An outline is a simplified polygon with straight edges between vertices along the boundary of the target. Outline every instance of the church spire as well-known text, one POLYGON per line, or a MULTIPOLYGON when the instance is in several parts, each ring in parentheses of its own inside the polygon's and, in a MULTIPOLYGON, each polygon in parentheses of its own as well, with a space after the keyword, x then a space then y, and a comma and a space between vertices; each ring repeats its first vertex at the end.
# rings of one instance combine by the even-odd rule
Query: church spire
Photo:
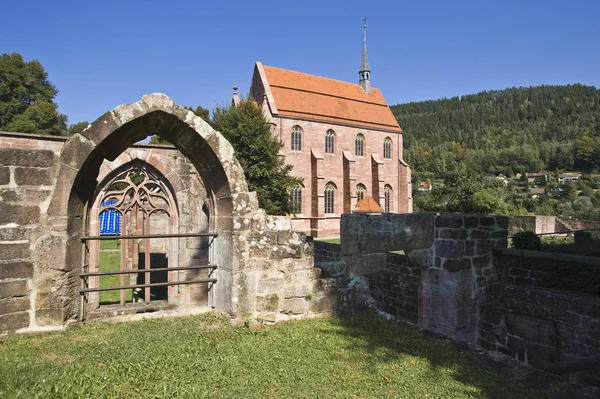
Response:
POLYGON ((364 36, 362 58, 361 67, 359 73, 359 84, 363 89, 366 92, 370 94, 371 93, 370 74, 370 70, 368 62, 367 53, 366 32, 367 26, 366 22, 368 18, 364 17, 364 36))

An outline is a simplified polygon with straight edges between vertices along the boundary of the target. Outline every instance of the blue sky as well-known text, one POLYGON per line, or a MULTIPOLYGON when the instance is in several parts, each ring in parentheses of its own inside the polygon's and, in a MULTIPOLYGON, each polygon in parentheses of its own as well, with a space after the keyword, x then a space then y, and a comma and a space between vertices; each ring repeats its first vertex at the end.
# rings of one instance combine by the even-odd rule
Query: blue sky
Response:
POLYGON ((247 94, 255 60, 269 65, 357 83, 362 47, 362 17, 368 17, 368 47, 373 86, 381 89, 389 104, 440 98, 514 86, 580 83, 600 87, 600 0, 422 0, 418 1, 340 0, 185 1, 181 0, 29 0, 3 0, 0 30, 0 52, 19 52, 27 59, 39 59, 60 92, 56 100, 61 112, 68 115, 70 123, 95 119, 118 104, 136 102, 144 93, 164 92, 181 105, 201 105, 207 108, 230 101, 233 82, 237 83, 241 94, 247 94))

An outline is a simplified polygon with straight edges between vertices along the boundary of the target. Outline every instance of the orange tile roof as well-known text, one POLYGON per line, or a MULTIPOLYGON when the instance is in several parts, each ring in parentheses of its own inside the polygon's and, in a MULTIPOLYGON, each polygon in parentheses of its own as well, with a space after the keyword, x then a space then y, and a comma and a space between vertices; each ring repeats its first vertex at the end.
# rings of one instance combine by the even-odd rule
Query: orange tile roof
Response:
POLYGON ((319 120, 401 132, 399 125, 379 90, 373 88, 371 94, 367 94, 359 85, 303 73, 267 66, 263 66, 267 81, 271 91, 279 115, 319 120))
POLYGON ((353 213, 379 213, 383 212, 382 208, 371 196, 367 196, 359 201, 353 211, 353 213))

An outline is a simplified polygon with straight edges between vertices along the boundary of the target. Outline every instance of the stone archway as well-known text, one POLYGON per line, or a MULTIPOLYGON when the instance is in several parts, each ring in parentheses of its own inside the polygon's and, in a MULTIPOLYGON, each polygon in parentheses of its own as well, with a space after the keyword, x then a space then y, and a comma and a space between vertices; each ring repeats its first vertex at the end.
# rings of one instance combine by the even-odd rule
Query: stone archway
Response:
POLYGON ((46 319, 41 324, 61 324, 68 318, 77 314, 78 276, 82 262, 81 237, 88 234, 86 221, 96 187, 100 166, 105 159, 112 161, 133 144, 151 134, 157 134, 169 140, 190 161, 202 180, 208 195, 207 205, 211 218, 211 227, 217 235, 213 244, 211 263, 218 264, 217 275, 218 283, 213 294, 214 307, 235 315, 238 311, 232 290, 240 289, 237 283, 233 289, 236 272, 244 262, 244 254, 233 247, 234 224, 238 230, 241 223, 235 222, 236 218, 252 218, 258 209, 255 193, 249 193, 243 172, 228 141, 199 117, 177 105, 165 94, 150 94, 133 104, 119 106, 101 116, 80 134, 76 134, 66 142, 60 154, 57 185, 49 205, 47 221, 52 232, 51 237, 44 237, 45 246, 52 244, 63 255, 56 258, 64 261, 59 270, 68 271, 68 278, 57 288, 52 276, 46 276, 46 281, 37 281, 37 311, 44 311, 46 319))

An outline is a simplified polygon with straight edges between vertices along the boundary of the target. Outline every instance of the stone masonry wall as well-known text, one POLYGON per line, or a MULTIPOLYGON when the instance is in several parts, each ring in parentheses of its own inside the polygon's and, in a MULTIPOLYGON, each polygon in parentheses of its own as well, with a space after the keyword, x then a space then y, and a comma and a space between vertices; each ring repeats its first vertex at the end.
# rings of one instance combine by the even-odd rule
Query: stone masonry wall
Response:
POLYGON ((388 253, 385 265, 379 271, 372 275, 368 276, 370 294, 375 303, 376 308, 396 318, 407 320, 414 323, 418 323, 419 317, 418 309, 419 303, 419 293, 422 268, 411 265, 407 257, 399 254, 388 253))
MULTIPOLYGON (((486 302, 480 306, 480 320, 478 324, 478 345, 488 350, 501 352, 529 364, 539 366, 591 356, 600 355, 600 297, 584 296, 535 287, 522 287, 499 283, 490 285, 488 289, 486 302)), ((600 378, 600 370, 591 373, 596 379, 600 378)))
POLYGON ((321 241, 314 241, 315 258, 315 262, 326 262, 337 261, 341 260, 340 244, 329 243, 321 241))

